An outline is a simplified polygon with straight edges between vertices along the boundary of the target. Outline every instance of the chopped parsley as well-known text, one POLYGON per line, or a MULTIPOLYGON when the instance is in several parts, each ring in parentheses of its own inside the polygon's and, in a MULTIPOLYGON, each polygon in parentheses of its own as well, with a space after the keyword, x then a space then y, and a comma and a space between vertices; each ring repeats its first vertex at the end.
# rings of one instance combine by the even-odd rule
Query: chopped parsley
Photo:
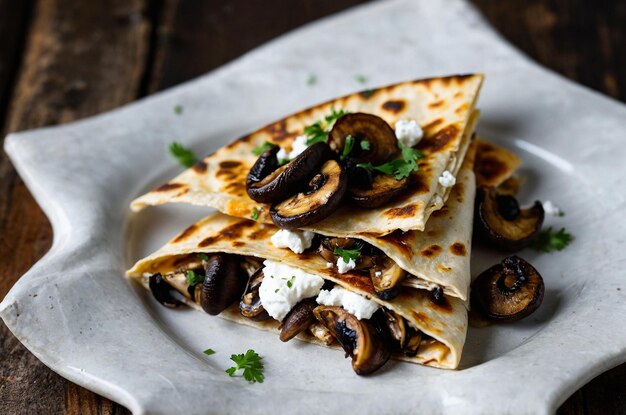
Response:
POLYGON ((366 83, 367 79, 364 75, 360 74, 355 74, 354 76, 354 80, 359 83, 363 84, 366 83))
POLYGON ((387 175, 393 176, 397 180, 401 180, 409 176, 413 172, 418 170, 417 160, 424 158, 421 152, 410 147, 405 146, 400 142, 398 142, 402 155, 402 159, 394 160, 374 167, 371 163, 360 163, 356 166, 363 168, 371 173, 376 170, 387 175))
POLYGON ((356 261, 360 256, 360 249, 348 249, 334 248, 333 253, 336 255, 340 256, 346 264, 350 262, 350 260, 356 261))
POLYGON ((349 155, 353 148, 355 143, 355 139, 352 135, 347 135, 345 138, 344 146, 339 160, 343 160, 349 155))
POLYGON ((180 105, 175 105, 173 111, 174 109, 174 113, 178 115, 182 114, 183 110, 183 107, 180 105))
POLYGON ((310 74, 307 79, 306 84, 307 82, 307 85, 311 86, 317 83, 317 78, 314 74, 310 74))
POLYGON ((197 256, 200 260, 204 261, 208 261, 209 258, 207 254, 203 253, 198 253, 197 256))
POLYGON ((205 276, 198 274, 192 270, 190 270, 185 272, 185 276, 187 281, 190 286, 193 286, 201 283, 204 281, 204 277, 205 276))
POLYGON ((260 212, 259 209, 255 208, 253 208, 251 215, 251 219, 256 221, 257 220, 258 220, 260 212))
POLYGON ((372 89, 369 89, 365 90, 360 93, 363 97, 368 98, 373 95, 375 91, 372 89))
POLYGON ((360 146, 362 150, 366 151, 370 150, 371 146, 369 141, 363 140, 360 142, 360 146))
POLYGON ((262 359, 254 350, 250 349, 244 354, 234 354, 229 358, 237 365, 229 368, 225 372, 229 374, 230 377, 235 376, 236 371, 243 370, 243 378, 249 382, 256 382, 263 383, 264 379, 263 370, 264 370, 264 366, 260 359, 262 359))
POLYGON ((533 244, 532 247, 536 250, 548 253, 554 251, 560 251, 569 245, 574 238, 572 235, 565 231, 565 228, 562 228, 558 231, 553 231, 552 227, 542 230, 538 237, 533 244))
POLYGON ((203 353, 208 356, 212 355, 216 353, 213 349, 209 348, 205 350, 204 349, 203 353))
POLYGON ((318 142, 326 142, 328 138, 328 135, 335 121, 344 115, 348 113, 342 109, 338 110, 338 111, 331 107, 331 113, 323 118, 325 119, 316 122, 304 128, 304 134, 307 138, 306 144, 309 146, 318 142))
POLYGON ((186 148, 181 144, 177 142, 173 142, 169 144, 169 150, 172 156, 176 158, 179 163, 180 164, 185 167, 191 167, 197 162, 197 158, 195 154, 190 150, 186 148))
POLYGON ((275 144, 266 141, 261 145, 252 149, 253 154, 257 155, 258 156, 260 155, 267 150, 275 146, 275 144))
POLYGON ((296 277, 295 275, 293 276, 288 280, 287 280, 286 284, 288 288, 291 288, 293 285, 293 281, 294 281, 296 277))

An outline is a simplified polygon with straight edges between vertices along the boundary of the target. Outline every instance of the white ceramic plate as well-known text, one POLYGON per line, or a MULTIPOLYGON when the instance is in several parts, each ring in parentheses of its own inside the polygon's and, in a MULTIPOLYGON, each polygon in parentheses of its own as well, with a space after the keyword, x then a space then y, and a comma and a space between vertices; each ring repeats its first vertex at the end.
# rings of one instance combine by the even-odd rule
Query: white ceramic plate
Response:
MULTIPOLYGON (((5 150, 53 224, 55 241, 49 253, 20 279, 0 305, 0 314, 10 329, 37 357, 62 376, 125 405, 136 413, 397 413, 549 413, 592 377, 626 360, 626 298, 624 240, 626 236, 623 133, 626 129, 626 107, 536 66, 500 39, 471 7, 461 0, 378 1, 295 31, 199 79, 112 112, 73 124, 10 135, 5 150), (373 377, 358 378, 339 352, 298 342, 282 343, 275 336, 192 311, 164 309, 126 280, 122 272, 141 256, 154 249, 207 211, 184 206, 166 206, 131 215, 127 205, 135 196, 173 175, 178 170, 165 151, 166 143, 177 139, 204 154, 243 134, 301 108, 360 88, 353 75, 365 75, 368 87, 428 76, 479 71, 487 75, 479 105, 482 111, 479 133, 521 153, 528 181, 523 198, 551 199, 568 213, 564 218, 552 219, 555 226, 565 226, 577 239, 566 251, 550 254, 523 253, 544 275, 547 290, 543 307, 534 315, 519 324, 470 330, 460 371, 446 371, 393 362, 373 377), (224 373, 230 354, 253 348, 265 357, 266 383, 250 385, 224 373), (308 74, 317 75, 317 85, 306 85, 308 74), (201 352, 210 346, 218 353, 208 358, 201 352), (182 115, 174 114, 174 105, 184 106, 182 115)), ((502 257, 478 252, 474 257, 474 274, 502 257)))

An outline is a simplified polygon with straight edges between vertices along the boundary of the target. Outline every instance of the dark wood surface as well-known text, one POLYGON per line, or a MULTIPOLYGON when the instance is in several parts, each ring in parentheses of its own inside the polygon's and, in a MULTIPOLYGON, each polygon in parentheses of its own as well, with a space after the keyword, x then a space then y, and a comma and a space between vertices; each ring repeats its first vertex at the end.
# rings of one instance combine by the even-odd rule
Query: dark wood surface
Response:
MULTIPOLYGON (((362 2, 358 0, 118 0, 100 1, 59 0, 0 0, 0 134, 66 122, 96 114, 190 79, 235 58, 244 52, 302 24, 362 2)), ((511 42, 538 61, 570 78, 626 102, 626 1, 536 0, 522 1, 474 0, 487 19, 511 42)), ((0 321, 0 413, 74 413, 97 414, 129 413, 123 407, 67 381, 48 369, 23 347, 0 321)), ((0 299, 4 297, 15 281, 50 248, 52 237, 50 225, 4 154, 0 152, 0 299)), ((559 410, 559 414, 626 414, 626 364, 596 378, 570 397, 559 410)))

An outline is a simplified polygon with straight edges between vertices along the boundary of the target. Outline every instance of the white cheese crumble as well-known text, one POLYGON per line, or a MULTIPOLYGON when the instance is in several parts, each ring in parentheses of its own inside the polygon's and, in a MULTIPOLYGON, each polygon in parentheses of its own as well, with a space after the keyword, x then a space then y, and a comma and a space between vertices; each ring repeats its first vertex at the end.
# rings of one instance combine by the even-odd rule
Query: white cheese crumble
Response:
POLYGON ((351 270, 355 269, 356 265, 354 259, 350 258, 348 262, 346 263, 342 257, 337 258, 337 269, 339 273, 343 274, 351 270))
POLYGON ((292 231, 284 229, 279 229, 271 238, 272 244, 278 248, 288 248, 298 255, 311 246, 315 233, 308 231, 302 231, 298 230, 292 231))
POLYGON ((340 306, 360 320, 365 318, 368 319, 377 311, 380 306, 376 302, 367 299, 358 294, 346 290, 336 285, 332 290, 321 290, 316 300, 318 304, 329 306, 340 306))
POLYGON ((333 268, 333 263, 331 262, 326 262, 326 268, 330 269, 333 268))
POLYGON ((375 271, 375 276, 377 277, 381 277, 382 275, 382 271, 375 271))
POLYGON ((557 216, 563 216, 563 211, 557 206, 550 201, 546 201, 542 203, 544 211, 548 215, 559 217, 557 216))
POLYGON ((400 120, 395 123, 395 133, 398 140, 407 147, 413 147, 422 139, 423 135, 423 131, 418 123, 414 120, 400 120))
POLYGON ((325 281, 320 277, 306 272, 300 269, 269 260, 265 260, 263 269, 264 277, 259 289, 259 297, 264 308, 270 316, 279 321, 282 321, 292 308, 303 299, 313 297, 318 295, 325 281))
POLYGON ((437 209, 441 208, 443 205, 443 200, 441 196, 439 195, 435 195, 433 199, 433 206, 437 209))
POLYGON ((299 135, 301 136, 296 137, 292 144, 292 149, 290 153, 289 154, 289 159, 294 159, 308 148, 307 142, 308 138, 304 135, 299 135))
POLYGON ((276 156, 279 161, 279 162, 283 160, 287 160, 289 159, 289 155, 287 151, 283 148, 279 148, 281 149, 277 152, 276 156))
POLYGON ((455 185, 456 184, 456 180, 455 176, 451 174, 448 170, 445 170, 442 174, 438 179, 439 184, 444 187, 451 187, 455 185))

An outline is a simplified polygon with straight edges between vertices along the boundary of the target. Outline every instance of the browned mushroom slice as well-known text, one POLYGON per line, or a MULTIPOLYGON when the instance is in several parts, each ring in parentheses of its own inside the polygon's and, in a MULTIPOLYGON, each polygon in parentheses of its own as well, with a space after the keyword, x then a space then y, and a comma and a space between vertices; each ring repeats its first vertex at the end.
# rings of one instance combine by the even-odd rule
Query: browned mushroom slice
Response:
POLYGON ((244 291, 248 279, 244 271, 240 266, 238 257, 236 255, 224 254, 213 254, 207 261, 203 261, 205 267, 206 273, 201 289, 196 291, 199 302, 205 312, 212 315, 217 315, 240 298, 244 291))
POLYGON ((391 338, 396 341, 396 345, 401 351, 406 346, 408 338, 407 335, 409 328, 405 321, 403 317, 398 314, 394 311, 390 310, 383 310, 386 318, 385 322, 389 333, 391 338))
POLYGON ((317 172, 322 164, 329 158, 330 154, 327 143, 319 142, 309 147, 297 157, 288 163, 271 171, 271 166, 278 166, 278 162, 273 162, 276 158, 276 147, 271 148, 262 154, 251 169, 246 182, 247 193, 253 200, 263 203, 270 203, 280 201, 292 195, 317 172))
POLYGON ((340 165, 335 160, 328 160, 322 167, 319 173, 314 176, 309 183, 308 189, 272 206, 270 212, 273 221, 277 226, 287 229, 294 229, 310 225, 320 221, 328 216, 337 209, 345 193, 347 186, 347 178, 340 165))
POLYGON ((332 306, 318 306, 313 310, 314 314, 318 321, 328 328, 332 335, 337 340, 344 350, 352 359, 352 368, 359 375, 365 375, 373 372, 377 370, 381 367, 389 360, 391 353, 385 341, 378 335, 376 330, 368 320, 358 320, 356 317, 340 307, 332 306))
POLYGON ((350 198, 357 206, 365 208, 377 208, 387 203, 397 197, 403 194, 409 185, 409 179, 405 178, 398 180, 391 176, 380 174, 374 177, 372 184, 370 188, 363 189, 352 186, 348 189, 348 194, 350 198))
POLYGON ((351 136, 355 141, 352 149, 350 152, 350 158, 359 162, 370 162, 376 164, 387 162, 398 153, 397 139, 394 131, 385 120, 379 117, 371 114, 359 113, 351 113, 343 116, 337 120, 329 134, 329 145, 331 149, 341 155, 343 154, 347 136, 351 136), (368 145, 360 145, 366 141, 368 145))
POLYGON ((320 323, 316 321, 309 326, 309 330, 312 335, 323 343, 328 346, 334 344, 335 340, 331 333, 325 326, 320 323))
POLYGON ((242 297, 239 305, 240 313, 246 317, 256 321, 260 321, 269 318, 267 311, 264 308, 261 302, 258 291, 264 277, 263 268, 259 268, 250 278, 245 291, 242 297))
POLYGON ((313 310, 317 305, 315 298, 309 298, 303 300, 296 304, 283 320, 280 329, 280 341, 287 342, 297 335, 308 328, 316 319, 313 313, 313 310))
POLYGON ((389 300, 393 298, 397 295, 400 283, 406 275, 406 271, 391 260, 387 260, 384 268, 375 267, 370 269, 370 276, 376 292, 376 295, 383 300, 389 300))
POLYGON ((183 304, 172 295, 175 290, 167 283, 160 273, 149 276, 149 287, 152 294, 155 299, 161 304, 167 307, 172 308, 179 307, 177 306, 183 304))
POLYGON ((494 188, 479 188, 476 201, 476 224, 480 236, 499 249, 513 251, 521 249, 529 245, 539 235, 544 219, 545 214, 541 203, 537 201, 532 207, 525 209, 520 209, 518 202, 512 195, 501 194, 494 188))
POLYGON ((416 330, 409 326, 407 330, 407 340, 405 345, 403 348, 403 353, 408 356, 412 357, 416 355, 418 351, 421 344, 422 338, 422 334, 420 331, 416 330))
POLYGON ((493 266, 480 274, 473 285, 471 293, 472 307, 483 313, 488 318, 492 320, 509 322, 519 320, 533 313, 541 304, 544 294, 544 285, 542 277, 533 266, 518 256, 511 256, 506 258, 500 263, 493 266))

